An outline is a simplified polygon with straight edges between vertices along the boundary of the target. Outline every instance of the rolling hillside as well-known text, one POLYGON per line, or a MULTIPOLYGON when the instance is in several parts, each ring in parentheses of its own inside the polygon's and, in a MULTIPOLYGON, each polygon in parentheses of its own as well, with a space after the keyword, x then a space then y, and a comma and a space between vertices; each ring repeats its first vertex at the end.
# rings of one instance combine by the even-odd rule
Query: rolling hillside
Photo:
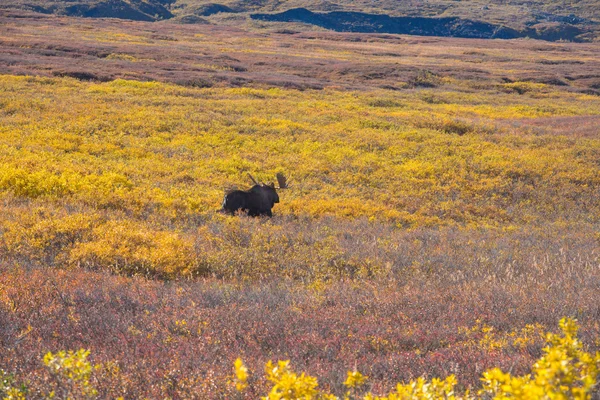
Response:
POLYGON ((278 25, 292 23, 298 29, 304 30, 318 27, 340 31, 391 33, 402 33, 431 36, 498 38, 531 37, 544 40, 593 41, 598 40, 600 28, 600 12, 596 2, 589 0, 576 2, 567 8, 560 1, 534 2, 516 0, 505 2, 485 0, 460 2, 439 0, 398 2, 389 0, 371 1, 309 1, 305 0, 275 1, 233 1, 225 0, 219 3, 201 0, 46 0, 35 2, 24 0, 7 0, 0 5, 0 9, 82 17, 100 18, 105 17, 149 21, 171 20, 183 23, 212 23, 230 25, 247 25, 257 28, 272 27, 273 24, 256 23, 253 19, 278 21, 278 25))

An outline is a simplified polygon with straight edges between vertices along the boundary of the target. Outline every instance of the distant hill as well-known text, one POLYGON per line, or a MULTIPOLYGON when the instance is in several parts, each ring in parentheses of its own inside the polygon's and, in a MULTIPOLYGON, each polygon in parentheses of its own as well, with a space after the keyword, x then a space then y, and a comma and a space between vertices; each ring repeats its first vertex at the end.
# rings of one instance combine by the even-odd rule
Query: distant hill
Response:
MULTIPOLYGON (((593 20, 600 23, 600 8, 597 0, 576 0, 568 2, 561 0, 546 0, 542 1, 520 0, 465 0, 461 1, 449 0, 290 0, 222 0, 216 3, 239 12, 270 13, 277 13, 296 8, 305 8, 314 12, 348 11, 375 14, 383 14, 396 17, 404 16, 441 17, 455 17, 479 20, 497 24, 502 24, 516 28, 522 28, 527 24, 549 22, 581 23, 585 24, 593 20)), ((176 0, 174 13, 189 13, 200 7, 215 3, 215 0, 176 0)))
POLYGON ((61 0, 43 0, 39 1, 19 0, 6 0, 0 5, 0 9, 18 9, 47 14, 52 14, 81 17, 98 18, 115 18, 146 21, 153 21, 169 19, 175 16, 168 10, 174 0, 77 0, 73 1, 61 0))
POLYGON ((309 29, 313 26, 339 31, 418 34, 427 35, 489 38, 528 37, 549 40, 593 41, 600 40, 600 8, 597 0, 583 0, 566 3, 561 0, 538 1, 522 0, 480 0, 462 1, 440 0, 331 0, 223 0, 219 2, 205 0, 3 0, 0 9, 13 9, 82 17, 105 17, 149 21, 173 19, 178 22, 193 23, 242 24, 258 19, 275 26, 279 24, 301 23, 300 29, 309 29), (406 18, 430 18, 430 21, 411 20, 406 18), (405 24, 418 24, 416 28, 405 24))
POLYGON ((299 22, 315 25, 329 29, 342 32, 381 33, 408 34, 414 35, 493 39, 508 39, 524 37, 552 41, 562 40, 575 41, 584 41, 587 33, 584 29, 567 23, 538 26, 534 28, 528 27, 520 30, 509 28, 501 24, 494 24, 456 17, 391 17, 387 15, 340 11, 325 13, 315 13, 303 8, 298 8, 275 14, 252 14, 251 18, 264 21, 299 22))

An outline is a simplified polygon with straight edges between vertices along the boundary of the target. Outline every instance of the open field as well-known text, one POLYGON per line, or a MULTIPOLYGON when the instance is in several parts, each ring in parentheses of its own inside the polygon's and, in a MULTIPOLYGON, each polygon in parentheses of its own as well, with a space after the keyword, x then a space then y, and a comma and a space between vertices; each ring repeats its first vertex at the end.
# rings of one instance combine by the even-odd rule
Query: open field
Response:
MULTIPOLYGON (((0 186, 4 194, 2 225, 5 250, 25 260, 55 265, 83 265, 129 271, 140 269, 166 276, 213 273, 229 275, 239 251, 253 235, 244 240, 236 221, 217 214, 225 188, 246 185, 248 171, 265 181, 281 171, 294 177, 293 189, 281 192, 283 201, 275 210, 278 215, 256 239, 261 247, 257 255, 281 251, 301 257, 314 242, 303 233, 305 225, 322 217, 360 219, 399 228, 455 226, 466 228, 518 229, 529 226, 554 225, 584 226, 599 223, 599 138, 535 133, 504 126, 507 121, 561 114, 579 124, 600 111, 600 97, 560 91, 539 83, 502 84, 491 90, 474 93, 439 90, 355 92, 233 88, 197 88, 119 80, 108 83, 82 83, 73 79, 3 76, 0 83, 4 95, 0 186), (514 87, 528 89, 523 95, 513 91, 514 87), (230 232, 232 240, 223 240, 223 233, 230 232)), ((348 252, 339 249, 341 232, 323 232, 320 241, 326 258, 350 261, 348 252)), ((273 263, 260 262, 260 267, 295 274, 273 255, 273 263)), ((303 261, 306 267, 315 262, 316 254, 303 261)), ((382 238, 378 248, 394 248, 382 238)), ((352 262, 367 263, 365 255, 352 262)))
POLYGON ((68 76, 94 81, 108 81, 116 78, 163 81, 196 87, 235 86, 275 87, 306 89, 332 88, 362 90, 369 88, 400 89, 408 87, 441 86, 453 90, 476 92, 498 84, 524 81, 548 84, 560 91, 577 91, 598 95, 600 88, 600 58, 597 44, 553 43, 529 40, 480 40, 373 34, 345 34, 330 32, 298 32, 287 30, 250 32, 226 26, 202 25, 180 25, 166 22, 152 23, 113 20, 73 19, 39 15, 35 17, 12 18, 10 13, 0 14, 0 69, 3 73, 48 76, 68 76))
POLYGON ((242 356, 256 379, 244 398, 256 398, 267 385, 260 373, 267 360, 290 359, 294 368, 319 376, 319 385, 341 396, 346 372, 355 366, 369 377, 370 391, 383 394, 399 381, 456 374, 462 390, 478 386, 482 371, 497 366, 516 375, 527 373, 541 353, 544 331, 554 331, 561 316, 578 318, 582 340, 591 351, 600 350, 600 95, 600 53, 597 44, 546 43, 526 40, 494 41, 361 34, 248 32, 235 28, 63 18, 49 16, 14 19, 5 14, 0 25, 0 340, 0 365, 39 397, 51 380, 39 357, 51 350, 90 348, 92 361, 103 364, 92 382, 102 398, 234 398, 231 376, 234 359, 242 356), (282 191, 272 219, 223 216, 218 212, 225 189, 249 186, 247 171, 266 182, 281 171, 292 178, 292 188, 282 191))
MULTIPOLYGON (((507 261, 499 274, 478 272, 477 266, 456 266, 453 280, 440 261, 429 271, 415 271, 409 279, 384 282, 358 280, 306 287, 284 281, 259 284, 232 284, 213 280, 171 283, 119 277, 79 270, 1 269, 0 364, 29 384, 31 391, 46 389, 49 377, 39 357, 50 350, 90 348, 93 362, 105 364, 94 383, 102 398, 234 398, 235 389, 229 383, 235 358, 242 357, 256 378, 261 376, 266 360, 290 359, 295 369, 319 376, 319 385, 340 395, 347 370, 355 368, 369 376, 369 388, 378 394, 392 389, 397 381, 407 381, 424 375, 430 378, 456 374, 462 390, 466 384, 478 387, 482 371, 497 366, 516 375, 526 373, 541 351, 544 330, 556 330, 558 315, 574 315, 582 326, 581 340, 594 352, 600 348, 599 306, 596 300, 600 276, 597 259, 580 259, 591 249, 578 243, 571 248, 547 247, 542 250, 546 258, 523 273, 510 272, 507 261), (468 272, 469 280, 459 277, 468 272)), ((266 392, 264 380, 252 381, 259 392, 249 391, 246 398, 253 399, 266 392)), ((433 250, 446 251, 440 244, 430 246, 433 250)))

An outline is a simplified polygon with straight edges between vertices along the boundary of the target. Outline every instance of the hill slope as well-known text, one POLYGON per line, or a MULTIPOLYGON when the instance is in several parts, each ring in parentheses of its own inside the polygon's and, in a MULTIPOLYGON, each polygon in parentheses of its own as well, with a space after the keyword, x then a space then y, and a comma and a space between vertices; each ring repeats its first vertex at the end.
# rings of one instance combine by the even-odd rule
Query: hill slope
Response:
MULTIPOLYGON (((600 21, 600 12, 597 1, 591 0, 572 1, 567 8, 564 2, 555 0, 543 1, 507 0, 508 1, 491 0, 450 1, 446 0, 410 0, 406 1, 384 0, 351 0, 328 1, 324 0, 289 0, 284 2, 276 0, 257 0, 251 1, 221 0, 219 3, 239 12, 265 12, 272 13, 281 12, 295 8, 305 8, 317 12, 345 11, 378 14, 384 14, 392 16, 421 16, 432 17, 437 16, 469 18, 488 21, 492 23, 523 27, 528 22, 555 22, 586 23, 585 19, 600 21)), ((183 12, 188 12, 198 7, 204 7, 208 4, 213 4, 215 0, 176 0, 175 7, 183 12)))
POLYGON ((98 18, 115 18, 146 21, 154 21, 172 18, 173 14, 167 9, 174 0, 85 0, 75 1, 53 0, 33 2, 14 0, 10 0, 0 5, 0 9, 11 9, 31 11, 47 14, 54 14, 79 17, 98 18))
POLYGON ((94 18, 105 17, 149 21, 172 19, 185 23, 206 23, 205 16, 213 23, 233 25, 247 24, 261 28, 300 22, 302 30, 311 29, 311 25, 338 31, 417 34, 423 35, 494 38, 528 37, 546 40, 594 41, 600 38, 600 12, 596 1, 588 0, 573 2, 566 8, 563 2, 556 1, 534 2, 519 0, 500 1, 496 0, 453 1, 437 0, 399 2, 390 0, 360 1, 341 0, 336 2, 307 0, 292 0, 283 2, 272 0, 223 0, 218 3, 208 0, 45 0, 34 2, 26 0, 5 0, 0 9, 24 10, 52 14, 94 18), (427 21, 428 29, 399 29, 397 18, 408 18, 436 18, 427 21), (260 16, 261 23, 251 21, 252 13, 269 14, 260 16), (299 9, 305 9, 298 19, 299 9), (328 19, 329 23, 323 23, 323 19, 328 19), (266 23, 261 21, 277 21, 266 23))
POLYGON ((336 11, 328 13, 315 13, 303 8, 298 8, 275 14, 252 14, 250 18, 266 21, 291 22, 300 22, 314 25, 341 32, 385 33, 404 34, 428 36, 456 37, 494 39, 508 39, 524 37, 552 41, 562 40, 575 41, 585 41, 588 33, 583 29, 571 24, 563 23, 536 26, 535 28, 527 28, 520 30, 509 28, 501 24, 496 24, 455 17, 432 18, 424 17, 391 17, 387 15, 340 11, 336 11))
MULTIPOLYGON (((391 17, 459 18, 516 30, 527 36, 549 40, 572 39, 579 36, 578 40, 594 40, 599 37, 600 23, 600 11, 596 1, 588 0, 572 2, 566 8, 564 3, 555 0, 534 2, 521 0, 510 0, 506 1, 492 0, 453 1, 442 0, 408 1, 378 0, 372 1, 360 0, 356 1, 342 0, 338 1, 292 0, 283 2, 272 0, 238 1, 222 0, 218 6, 224 6, 237 13, 263 13, 276 14, 299 8, 304 8, 314 13, 336 13, 330 16, 341 25, 345 25, 344 31, 393 33, 397 31, 375 21, 370 29, 348 29, 348 25, 353 24, 354 16, 345 13, 357 13, 372 14, 367 18, 391 17), (562 30, 563 34, 555 35, 562 30)), ((210 6, 215 10, 214 14, 221 13, 210 0, 177 0, 172 10, 176 15, 193 14, 210 6)), ((314 24, 315 20, 295 19, 298 21, 314 24)), ((330 24, 325 28, 339 31, 338 27, 330 24)), ((483 34, 472 37, 487 37, 483 34)))

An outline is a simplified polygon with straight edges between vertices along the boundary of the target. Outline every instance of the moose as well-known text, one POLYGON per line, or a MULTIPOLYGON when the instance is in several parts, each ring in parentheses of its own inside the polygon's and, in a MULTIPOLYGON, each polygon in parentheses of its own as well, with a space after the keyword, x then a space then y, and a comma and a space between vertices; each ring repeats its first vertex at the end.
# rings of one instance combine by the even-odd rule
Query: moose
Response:
MULTIPOLYGON (((248 174, 254 185, 248 191, 238 190, 233 190, 226 193, 222 205, 222 212, 234 215, 238 210, 247 214, 252 217, 265 215, 272 218, 272 209, 276 203, 279 203, 279 198, 274 183, 265 184, 259 183, 249 174, 248 174)), ((285 189, 289 187, 287 179, 283 174, 279 173, 276 176, 279 186, 277 189, 285 189)))

